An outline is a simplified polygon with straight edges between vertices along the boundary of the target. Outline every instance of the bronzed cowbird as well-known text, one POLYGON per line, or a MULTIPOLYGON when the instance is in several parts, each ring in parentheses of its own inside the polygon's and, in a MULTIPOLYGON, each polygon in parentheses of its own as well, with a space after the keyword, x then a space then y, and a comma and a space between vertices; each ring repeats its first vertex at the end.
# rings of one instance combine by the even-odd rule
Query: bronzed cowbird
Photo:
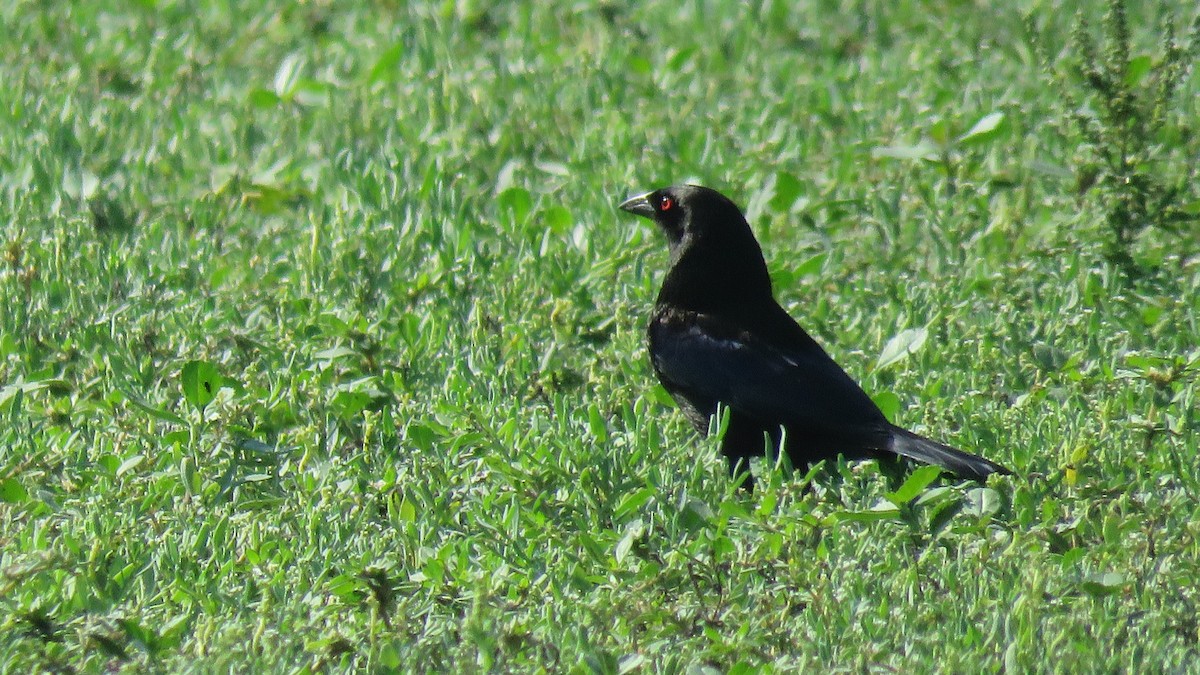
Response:
POLYGON ((895 459, 897 455, 937 465, 961 477, 983 481, 992 473, 1010 474, 1004 467, 891 424, 873 401, 776 301, 761 249, 740 209, 724 195, 707 188, 689 185, 669 187, 628 199, 619 208, 654 221, 667 237, 671 263, 658 296, 648 329, 649 350, 656 375, 695 429, 705 435, 720 402, 730 410, 721 450, 734 477, 745 475, 744 488, 754 489, 748 458, 763 455, 769 441, 778 453, 780 444, 795 467, 807 466, 842 454, 848 459, 895 459))

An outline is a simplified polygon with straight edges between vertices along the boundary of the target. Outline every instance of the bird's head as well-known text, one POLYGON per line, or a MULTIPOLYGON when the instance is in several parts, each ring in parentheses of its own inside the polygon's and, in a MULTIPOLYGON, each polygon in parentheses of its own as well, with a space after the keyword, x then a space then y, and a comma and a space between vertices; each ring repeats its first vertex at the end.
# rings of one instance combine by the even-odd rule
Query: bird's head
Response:
POLYGON ((671 268, 668 278, 668 285, 690 287, 698 295, 705 294, 714 298, 727 294, 770 297, 770 281, 760 247, 740 209, 729 199, 715 190, 695 185, 680 185, 660 189, 628 199, 619 205, 622 210, 650 219, 665 233, 670 248, 671 268))
POLYGON ((728 218, 741 219, 741 212, 730 200, 714 190, 694 185, 680 185, 660 189, 630 198, 619 205, 622 210, 647 218, 655 222, 669 238, 672 244, 690 234, 696 234, 695 230, 706 221, 728 218))
POLYGON ((666 234, 674 260, 684 251, 704 242, 721 246, 751 243, 756 250, 757 245, 741 211, 731 200, 715 190, 695 185, 680 185, 660 189, 630 198, 619 205, 622 210, 650 219, 666 234))

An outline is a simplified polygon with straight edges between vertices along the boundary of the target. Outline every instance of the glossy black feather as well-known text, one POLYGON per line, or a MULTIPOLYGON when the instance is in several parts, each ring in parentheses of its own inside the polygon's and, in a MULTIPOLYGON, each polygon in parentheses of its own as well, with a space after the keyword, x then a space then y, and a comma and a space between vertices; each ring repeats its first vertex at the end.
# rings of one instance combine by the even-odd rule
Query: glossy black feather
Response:
POLYGON ((671 251, 671 266, 663 282, 648 329, 649 348, 655 372, 696 430, 705 434, 719 401, 730 409, 730 421, 721 447, 732 472, 746 471, 748 458, 763 454, 768 442, 779 448, 782 426, 788 435, 784 448, 793 464, 800 467, 842 454, 852 459, 902 456, 939 465, 963 477, 982 480, 992 473, 1009 473, 1002 466, 891 425, 870 398, 776 302, 760 248, 738 206, 717 192, 697 186, 675 186, 633 198, 620 205, 625 210, 651 219, 665 232, 671 251))

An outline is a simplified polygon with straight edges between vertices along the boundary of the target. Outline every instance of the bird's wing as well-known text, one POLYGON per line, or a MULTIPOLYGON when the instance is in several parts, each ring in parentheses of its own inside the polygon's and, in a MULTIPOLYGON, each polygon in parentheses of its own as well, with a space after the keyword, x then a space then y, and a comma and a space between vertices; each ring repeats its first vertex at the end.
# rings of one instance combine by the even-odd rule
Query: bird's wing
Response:
POLYGON ((872 447, 886 441, 887 422, 876 406, 854 381, 812 341, 792 350, 777 347, 747 331, 734 330, 708 315, 692 314, 687 317, 662 317, 651 325, 652 360, 655 368, 665 382, 699 400, 719 401, 766 425, 786 425, 791 429, 872 447))

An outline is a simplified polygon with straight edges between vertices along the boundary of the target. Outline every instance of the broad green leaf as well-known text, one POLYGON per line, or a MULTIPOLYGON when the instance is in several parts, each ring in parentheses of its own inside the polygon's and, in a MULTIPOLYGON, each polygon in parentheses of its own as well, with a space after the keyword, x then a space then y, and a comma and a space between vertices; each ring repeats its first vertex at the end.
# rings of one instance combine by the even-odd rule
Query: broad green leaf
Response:
POLYGON ((875 370, 880 370, 903 360, 920 349, 927 339, 928 330, 923 328, 906 329, 891 338, 885 345, 875 366, 875 370))
POLYGON ((625 526, 624 530, 624 534, 617 544, 614 551, 614 557, 619 565, 622 563, 638 539, 642 537, 645 531, 645 525, 641 518, 632 521, 625 526))
POLYGON ((383 645, 379 652, 379 662, 385 670, 393 672, 399 672, 402 661, 402 656, 401 649, 404 647, 398 647, 399 639, 394 642, 390 642, 383 645))
POLYGON ((65 170, 62 182, 62 188, 65 194, 72 199, 86 201, 95 197, 99 189, 100 181, 97 175, 84 168, 72 167, 65 170))
POLYGON ((1085 592, 1095 597, 1101 597, 1114 594, 1121 591, 1126 582, 1125 576, 1114 572, 1109 572, 1100 574, 1093 574, 1083 580, 1080 585, 1085 592))
POLYGON ((981 117, 968 131, 958 138, 958 143, 962 145, 979 144, 992 139, 998 134, 1005 119, 1005 113, 997 111, 981 117))
POLYGON ((894 423, 901 406, 900 398, 893 391, 882 391, 871 398, 875 404, 889 421, 894 423))
POLYGON ((408 522, 416 522, 417 518, 416 510, 413 504, 406 499, 401 502, 398 512, 398 516, 401 521, 408 522))
POLYGON ((560 162, 550 161, 544 160, 537 160, 533 162, 534 167, 550 175, 562 178, 568 178, 572 176, 572 171, 570 167, 560 162))
POLYGON ((771 207, 777 211, 788 211, 796 201, 802 191, 803 187, 800 181, 790 174, 783 172, 778 172, 775 176, 773 193, 770 202, 771 207))
POLYGON ((900 506, 908 503, 918 496, 930 484, 939 477, 942 471, 940 467, 930 465, 921 467, 913 471, 906 481, 895 492, 887 493, 886 498, 893 504, 900 506))
POLYGON ((344 357, 357 356, 358 352, 350 348, 338 346, 319 351, 313 354, 313 358, 318 361, 333 361, 344 357))
POLYGON ((948 486, 942 486, 925 490, 919 495, 914 504, 919 506, 929 504, 938 500, 950 494, 952 489, 948 486))
MULTIPOLYGON (((934 505, 931 509, 929 520, 929 531, 934 534, 942 532, 962 509, 963 505, 961 501, 955 500, 934 505)), ((918 499, 918 505, 922 500, 918 499)))
POLYGON ((118 388, 117 391, 132 405, 136 408, 158 419, 183 426, 187 425, 187 421, 178 415, 149 405, 126 391, 118 388))
POLYGON ((122 462, 115 472, 118 477, 134 469, 144 461, 145 457, 144 455, 138 454, 128 458, 122 462))
POLYGON ((574 219, 570 210, 561 205, 554 205, 541 211, 541 216, 542 222, 546 229, 556 234, 563 234, 569 231, 574 223, 574 219))
POLYGON ((967 494, 967 505, 964 512, 977 517, 989 516, 995 513, 1000 509, 1001 503, 1000 495, 995 489, 984 487, 971 489, 967 494))
POLYGON ((276 72, 273 83, 273 90, 281 99, 289 100, 295 92, 296 85, 299 80, 305 64, 303 57, 293 53, 284 58, 276 72))
POLYGON ((23 398, 25 394, 40 390, 48 386, 46 381, 35 381, 33 382, 19 382, 0 388, 0 409, 4 409, 16 402, 15 409, 19 411, 20 407, 19 403, 23 398))
POLYGON ((881 501, 867 511, 836 511, 825 517, 822 521, 825 525, 829 526, 845 522, 872 522, 884 520, 893 520, 898 518, 900 513, 897 506, 886 501, 881 501))
POLYGON ((808 276, 819 275, 828 256, 825 252, 813 256, 796 268, 793 273, 794 278, 803 278, 808 276))
POLYGON ((676 408, 677 404, 669 392, 660 384, 654 384, 645 394, 646 398, 665 408, 676 408))
POLYGON ((507 212, 511 215, 513 221, 522 224, 532 208, 532 198, 529 192, 523 188, 517 187, 511 187, 500 193, 496 198, 499 209, 502 213, 507 212))
POLYGON ((364 410, 370 405, 372 400, 370 396, 365 393, 357 391, 347 391, 343 390, 338 392, 330 401, 330 405, 337 413, 340 418, 347 421, 353 418, 364 410))
POLYGON ((708 524, 715 516, 712 508, 705 503, 695 498, 689 498, 685 504, 679 510, 680 518, 679 522, 690 531, 694 531, 708 524))
POLYGON ((248 93, 248 101, 256 108, 265 110, 273 108, 279 105, 281 99, 277 94, 270 90, 262 88, 257 88, 248 93))
POLYGON ((202 411, 212 401, 223 384, 222 377, 213 365, 205 361, 193 360, 185 364, 181 372, 181 383, 185 399, 197 410, 202 411))
POLYGON ((653 71, 653 64, 647 59, 641 56, 635 55, 631 55, 626 60, 626 70, 631 73, 639 75, 650 75, 653 71))
POLYGON ((646 657, 635 652, 622 656, 618 661, 618 675, 623 675, 640 670, 646 663, 646 657))
POLYGON ((382 55, 377 59, 369 74, 369 82, 375 83, 387 80, 393 79, 396 67, 400 62, 404 52, 403 43, 397 43, 384 51, 382 55))
POLYGON ((901 145, 878 147, 872 150, 872 156, 876 158, 885 158, 915 161, 919 160, 930 161, 938 161, 939 155, 936 147, 930 140, 923 140, 915 145, 901 145))
POLYGON ((296 83, 293 98, 297 103, 308 106, 318 105, 326 102, 329 96, 334 90, 333 86, 326 82, 321 81, 308 78, 301 78, 296 83))
POLYGON ((600 410, 596 405, 592 404, 587 407, 589 430, 598 443, 605 443, 608 438, 608 430, 607 423, 600 410))
POLYGON ((1147 55, 1140 55, 1129 60, 1125 73, 1125 81, 1128 86, 1137 86, 1152 69, 1153 62, 1151 56, 1147 55))
POLYGON ((341 574, 329 579, 326 583, 326 590, 333 595, 344 600, 348 600, 356 598, 360 589, 360 585, 357 579, 349 575, 341 574))
POLYGON ((949 147, 952 133, 950 124, 946 119, 938 118, 929 128, 928 135, 930 139, 936 147, 943 149, 949 147))
POLYGON ((614 511, 614 518, 621 519, 633 512, 639 509, 653 497, 654 497, 657 491, 654 487, 647 486, 639 490, 626 494, 618 504, 614 511))
POLYGON ((24 486, 14 478, 11 478, 0 481, 0 501, 7 503, 22 503, 28 499, 28 492, 24 486))

